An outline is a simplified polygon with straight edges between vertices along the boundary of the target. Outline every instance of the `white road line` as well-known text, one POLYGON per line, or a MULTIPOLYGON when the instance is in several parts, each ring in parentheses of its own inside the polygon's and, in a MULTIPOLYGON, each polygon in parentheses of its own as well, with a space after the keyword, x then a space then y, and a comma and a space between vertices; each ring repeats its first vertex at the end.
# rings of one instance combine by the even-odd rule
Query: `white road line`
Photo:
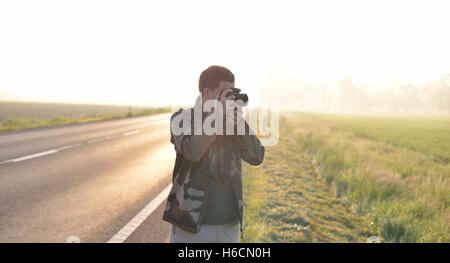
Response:
POLYGON ((65 146, 55 149, 59 151, 60 150, 68 149, 74 147, 73 145, 69 145, 65 146))
MULTIPOLYGON (((51 154, 56 153, 61 150, 68 149, 74 147, 76 147, 82 145, 82 143, 75 143, 77 144, 64 146, 59 148, 53 149, 38 153, 21 157, 0 162, 0 164, 13 162, 17 162, 30 159, 39 157, 51 154)), ((109 136, 95 139, 86 142, 90 144, 101 141, 118 137, 121 135, 113 135, 109 136)), ((123 136, 126 136, 136 134, 141 132, 141 130, 137 130, 129 132, 123 134, 123 136)))
POLYGON ((0 163, 0 164, 4 163, 13 162, 17 162, 30 159, 39 157, 56 153, 59 151, 56 149, 52 149, 54 150, 50 150, 25 156, 17 158, 4 161, 0 163))
POLYGON ((152 214, 155 209, 166 199, 170 192, 172 184, 169 184, 166 188, 139 212, 135 217, 110 239, 107 243, 121 243, 125 241, 140 225, 148 216, 152 214))
POLYGON ((139 133, 141 132, 141 130, 138 130, 129 132, 123 134, 123 136, 127 136, 139 133))

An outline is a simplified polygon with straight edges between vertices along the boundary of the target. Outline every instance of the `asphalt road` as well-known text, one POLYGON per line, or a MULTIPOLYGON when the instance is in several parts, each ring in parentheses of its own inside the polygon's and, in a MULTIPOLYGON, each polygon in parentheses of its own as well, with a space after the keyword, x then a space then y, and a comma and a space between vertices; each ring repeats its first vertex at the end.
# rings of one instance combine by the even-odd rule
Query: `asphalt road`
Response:
MULTIPOLYGON (((169 114, 158 115, 71 125, 55 128, 48 128, 0 135, 0 242, 67 242, 68 237, 74 236, 79 238, 81 242, 107 242, 131 221, 170 184, 175 155, 169 140, 169 114)), ((128 231, 123 242, 168 242, 169 224, 161 220, 162 213, 165 206, 164 200, 146 217, 140 217, 142 223, 132 232, 128 231)))

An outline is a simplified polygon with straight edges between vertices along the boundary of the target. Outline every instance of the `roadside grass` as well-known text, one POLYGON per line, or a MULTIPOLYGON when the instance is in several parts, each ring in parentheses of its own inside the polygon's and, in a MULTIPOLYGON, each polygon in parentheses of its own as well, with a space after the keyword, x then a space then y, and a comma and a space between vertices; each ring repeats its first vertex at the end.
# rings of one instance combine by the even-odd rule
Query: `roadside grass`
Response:
POLYGON ((342 116, 322 114, 290 113, 285 115, 289 122, 297 152, 305 152, 329 187, 334 191, 336 196, 355 212, 371 221, 385 242, 450 242, 450 190, 449 139, 450 120, 441 119, 417 119, 396 117, 392 118, 353 116, 342 116))
POLYGON ((352 212, 349 206, 337 198, 322 178, 318 174, 318 170, 311 162, 305 151, 301 151, 293 133, 294 127, 286 118, 281 117, 279 143, 275 146, 266 148, 265 159, 262 165, 257 167, 245 165, 243 170, 244 178, 244 242, 365 242, 369 236, 377 234, 376 230, 371 226, 370 222, 352 212))
POLYGON ((10 118, 3 120, 0 124, 0 132, 2 131, 19 130, 32 128, 61 125, 73 123, 82 123, 94 121, 103 120, 116 119, 149 115, 160 113, 170 112, 170 108, 148 108, 135 113, 130 112, 126 113, 108 114, 91 113, 85 114, 81 114, 77 116, 56 115, 50 118, 10 118))

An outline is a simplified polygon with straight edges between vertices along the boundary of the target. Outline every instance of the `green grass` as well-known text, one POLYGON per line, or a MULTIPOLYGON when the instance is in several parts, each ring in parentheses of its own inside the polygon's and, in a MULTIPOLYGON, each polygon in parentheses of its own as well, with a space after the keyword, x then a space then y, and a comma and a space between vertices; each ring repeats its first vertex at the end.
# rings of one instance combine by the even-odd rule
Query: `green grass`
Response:
POLYGON ((22 117, 18 118, 8 118, 4 120, 0 123, 0 131, 18 130, 41 127, 60 125, 74 123, 83 123, 93 121, 124 118, 148 115, 160 113, 169 112, 170 108, 147 108, 149 109, 144 109, 138 112, 118 113, 113 114, 103 113, 94 113, 82 114, 75 116, 67 116, 63 115, 61 116, 55 115, 50 118, 43 118, 45 117, 37 118, 22 117))
POLYGON ((448 162, 450 133, 450 120, 445 118, 374 116, 360 116, 302 113, 283 113, 280 125, 280 139, 278 145, 266 148, 266 159, 260 167, 244 166, 244 198, 245 242, 364 242, 369 235, 379 236, 383 242, 450 242, 450 166, 448 162))
POLYGON ((319 175, 315 165, 310 160, 306 152, 301 151, 293 133, 293 125, 283 118, 281 124, 280 137, 278 145, 274 147, 267 147, 264 162, 261 166, 255 167, 245 165, 243 170, 244 178, 244 242, 365 242, 369 236, 378 234, 372 226, 369 221, 359 216, 344 202, 338 199, 323 179, 319 175))
POLYGON ((291 125, 280 129, 289 129, 297 152, 304 152, 317 168, 318 172, 336 196, 357 213, 371 222, 385 242, 450 242, 449 226, 450 222, 450 166, 448 162, 450 133, 450 120, 443 118, 436 119, 405 117, 348 116, 322 114, 290 113, 285 115, 291 125))

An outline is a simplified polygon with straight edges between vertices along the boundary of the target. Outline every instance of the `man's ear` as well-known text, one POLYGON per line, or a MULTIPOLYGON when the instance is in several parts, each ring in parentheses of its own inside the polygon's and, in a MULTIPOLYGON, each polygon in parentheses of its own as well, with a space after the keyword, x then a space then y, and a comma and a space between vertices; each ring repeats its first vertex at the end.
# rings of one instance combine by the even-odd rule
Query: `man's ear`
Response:
POLYGON ((211 90, 208 88, 204 88, 202 94, 204 99, 205 98, 210 98, 211 94, 211 90))

